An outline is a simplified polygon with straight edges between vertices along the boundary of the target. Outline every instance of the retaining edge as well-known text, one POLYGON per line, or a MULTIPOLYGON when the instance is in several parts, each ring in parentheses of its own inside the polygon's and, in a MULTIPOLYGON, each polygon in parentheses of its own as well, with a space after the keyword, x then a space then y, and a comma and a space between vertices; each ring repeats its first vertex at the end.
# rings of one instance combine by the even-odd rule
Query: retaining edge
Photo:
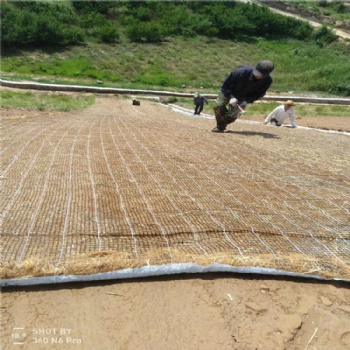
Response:
POLYGON ((181 263, 179 264, 171 264, 146 266, 139 268, 129 269, 125 269, 114 271, 89 275, 78 275, 35 277, 21 278, 17 278, 0 280, 0 287, 21 286, 67 283, 76 282, 84 282, 129 279, 136 278, 182 274, 199 273, 222 272, 245 274, 255 274, 290 277, 294 277, 308 279, 313 279, 321 281, 329 281, 350 282, 349 280, 334 278, 328 278, 321 276, 308 274, 304 274, 287 271, 258 267, 235 267, 230 265, 220 264, 215 264, 207 266, 202 266, 192 263, 181 263))
MULTIPOLYGON (((32 90, 55 91, 80 92, 105 93, 108 94, 122 94, 147 95, 181 97, 193 98, 193 93, 185 93, 165 91, 145 90, 129 89, 102 87, 71 85, 51 84, 47 84, 31 82, 19 82, 4 80, 0 79, 0 86, 12 88, 32 90)), ((350 105, 350 98, 321 98, 311 97, 289 96, 279 96, 267 95, 260 99, 263 101, 284 101, 292 99, 295 102, 301 102, 318 104, 350 105)), ((202 94, 209 99, 217 99, 217 94, 202 94)))

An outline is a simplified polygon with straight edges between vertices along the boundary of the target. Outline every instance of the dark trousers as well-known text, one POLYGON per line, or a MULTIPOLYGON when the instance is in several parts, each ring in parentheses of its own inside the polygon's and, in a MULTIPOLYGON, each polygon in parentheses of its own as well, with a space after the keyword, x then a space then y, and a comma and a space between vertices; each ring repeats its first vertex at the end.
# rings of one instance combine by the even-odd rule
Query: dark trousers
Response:
POLYGON ((272 118, 270 122, 272 124, 270 125, 280 126, 282 125, 277 123, 279 122, 274 118, 272 118))
POLYGON ((202 112, 203 108, 203 105, 195 105, 195 107, 194 114, 198 114, 198 115, 202 112))

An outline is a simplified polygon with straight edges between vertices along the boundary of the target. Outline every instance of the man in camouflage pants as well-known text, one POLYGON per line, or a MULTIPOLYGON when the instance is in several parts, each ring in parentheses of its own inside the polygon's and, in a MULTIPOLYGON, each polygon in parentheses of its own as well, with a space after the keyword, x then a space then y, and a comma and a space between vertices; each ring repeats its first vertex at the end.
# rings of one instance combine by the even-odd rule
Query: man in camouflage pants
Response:
POLYGON ((237 99, 233 98, 229 101, 220 91, 218 98, 217 106, 214 107, 215 117, 216 117, 217 127, 211 131, 218 132, 224 132, 227 125, 234 122, 240 115, 240 111, 237 99), (228 108, 225 106, 228 105, 228 108))
POLYGON ((248 104, 252 103, 265 95, 272 83, 272 79, 270 75, 274 68, 274 64, 270 61, 264 60, 259 62, 256 66, 240 66, 229 74, 223 82, 218 97, 217 105, 214 109, 217 125, 212 131, 215 132, 224 132, 228 124, 234 122, 245 109, 248 104))

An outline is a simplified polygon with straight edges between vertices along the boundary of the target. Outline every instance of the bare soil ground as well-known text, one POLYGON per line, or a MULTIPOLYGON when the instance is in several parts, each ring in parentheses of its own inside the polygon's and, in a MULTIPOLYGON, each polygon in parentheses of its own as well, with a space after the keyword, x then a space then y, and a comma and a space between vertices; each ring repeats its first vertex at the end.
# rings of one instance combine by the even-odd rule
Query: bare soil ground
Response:
MULTIPOLYGON (((11 213, 5 223, 6 248, 3 261, 30 257, 31 252, 56 261, 76 252, 77 238, 85 240, 84 250, 96 251, 96 241, 81 231, 67 238, 64 245, 58 238, 53 246, 45 233, 72 232, 82 226, 94 233, 99 223, 102 249, 130 249, 133 244, 111 237, 104 239, 105 230, 115 226, 114 216, 108 216, 118 203, 102 200, 109 197, 102 165, 109 164, 112 177, 120 176, 120 193, 130 193, 129 199, 134 197, 130 187, 137 183, 155 207, 158 197, 153 195, 158 185, 142 180, 146 174, 138 167, 148 160, 153 174, 161 175, 167 169, 174 174, 181 169, 182 181, 172 200, 181 192, 182 200, 177 203, 177 209, 189 197, 184 190, 193 177, 207 191, 190 192, 204 212, 212 209, 207 218, 190 207, 187 219, 199 233, 202 226, 208 227, 210 215, 217 220, 231 220, 228 216, 220 216, 223 210, 215 200, 214 193, 225 202, 229 200, 212 179, 235 192, 234 182, 249 186, 257 179, 265 186, 257 187, 264 196, 250 196, 244 191, 235 193, 237 201, 242 195, 242 206, 247 202, 255 211, 253 216, 241 208, 234 214, 248 221, 251 228, 262 223, 248 220, 261 216, 264 200, 274 198, 269 188, 278 189, 286 204, 294 207, 280 208, 286 216, 290 215, 312 232, 319 232, 318 240, 322 241, 326 226, 328 234, 343 227, 346 236, 346 219, 343 215, 347 211, 349 158, 345 154, 349 144, 348 135, 329 134, 316 131, 269 127, 240 121, 231 126, 229 132, 221 135, 210 133, 214 120, 194 119, 176 115, 163 106, 143 101, 140 107, 130 107, 130 101, 105 98, 83 113, 34 112, 25 110, 4 110, 2 116, 8 137, 3 145, 16 144, 16 157, 4 154, 3 167, 7 172, 5 212, 11 213), (119 144, 119 156, 128 157, 129 173, 118 166, 118 152, 112 147, 119 144), (92 194, 84 206, 79 208, 72 205, 81 202, 80 193, 89 189, 92 194), (279 187, 262 180, 276 175, 269 171, 276 166, 281 177, 275 178, 279 187), (72 163, 84 166, 84 172, 73 174, 72 163), (319 210, 331 217, 332 226, 318 214, 319 210), (68 204, 72 203, 71 221, 66 221, 68 204), (70 189, 75 186, 81 190, 75 198, 70 189), (245 182, 237 172, 237 168, 244 174, 245 182), (195 170, 207 175, 200 178, 195 170), (84 181, 93 178, 88 187, 84 181), (306 192, 297 183, 305 184, 306 192), (35 165, 31 177, 28 171, 35 165), (68 146, 63 147, 65 138, 68 146)), ((220 273, 81 284, 73 284, 1 289, 2 349, 167 349, 306 350, 350 349, 350 289, 348 283, 309 281, 246 275, 230 275, 220 273)), ((125 202, 132 224, 147 236, 144 220, 136 221, 143 203, 125 202)), ((257 231, 277 256, 284 249, 277 235, 269 237, 266 231, 257 231)), ((170 242, 184 249, 191 245, 190 236, 184 234, 170 242)), ((336 248, 341 259, 349 259, 347 246, 338 240, 336 248)), ((246 235, 248 249, 259 247, 259 242, 246 235)), ((215 251, 212 240, 202 240, 202 248, 215 251)), ((159 177, 163 186, 169 190, 170 177, 159 177)), ((333 130, 341 130, 342 126, 327 119, 333 130)), ((230 239, 238 239, 235 232, 228 232, 230 239)), ((163 204, 158 206, 163 210, 171 207, 163 204)), ((172 217, 180 218, 172 208, 172 217)), ((184 220, 186 211, 184 206, 181 212, 184 220)), ((289 230, 276 221, 285 232, 289 230)), ((151 234, 146 242, 153 242, 151 234)))
POLYGON ((277 279, 261 276, 218 274, 204 274, 98 283, 41 286, 2 290, 2 322, 5 326, 2 349, 59 349, 110 350, 114 349, 137 350, 175 350, 179 349, 194 350, 306 350, 348 350, 350 346, 350 291, 349 284, 315 282, 302 280, 277 279), (26 334, 19 339, 23 344, 16 346, 14 334, 26 334), (54 344, 57 338, 64 344, 54 344))

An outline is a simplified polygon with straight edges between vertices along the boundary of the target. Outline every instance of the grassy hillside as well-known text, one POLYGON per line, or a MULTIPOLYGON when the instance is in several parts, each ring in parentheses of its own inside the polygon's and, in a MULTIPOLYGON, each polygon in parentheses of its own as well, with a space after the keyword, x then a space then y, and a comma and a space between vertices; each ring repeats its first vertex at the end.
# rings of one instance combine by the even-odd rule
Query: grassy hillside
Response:
POLYGON ((87 108, 87 107, 95 103, 95 98, 90 96, 78 95, 67 95, 58 93, 54 95, 47 93, 20 92, 8 91, 0 91, 1 107, 16 108, 22 108, 38 110, 48 110, 67 111, 87 108))
POLYGON ((298 40, 269 40, 262 38, 251 38, 245 41, 235 41, 204 37, 186 38, 171 38, 160 44, 148 44, 124 42, 114 45, 91 43, 84 46, 77 46, 57 51, 53 50, 32 50, 10 51, 2 57, 2 71, 1 75, 3 79, 27 79, 55 83, 67 83, 89 85, 96 85, 97 80, 104 82, 101 86, 172 90, 180 91, 184 83, 190 91, 202 89, 208 93, 216 93, 222 81, 230 71, 240 65, 249 64, 255 65, 260 59, 271 59, 275 64, 273 75, 274 80, 270 92, 281 93, 291 91, 298 93, 317 93, 322 95, 335 94, 346 96, 350 90, 350 66, 349 53, 335 48, 336 43, 331 48, 321 48, 315 44, 305 43, 298 40))
POLYGON ((283 93, 287 92, 350 96, 350 43, 336 41, 336 36, 325 27, 315 31, 304 22, 271 13, 266 7, 232 1, 228 2, 215 1, 209 2, 166 2, 148 1, 115 2, 67 1, 54 2, 36 1, 1 3, 2 9, 1 15, 2 43, 1 78, 31 80, 55 83, 64 83, 150 89, 181 90, 184 84, 188 91, 200 90, 209 93, 216 93, 225 77, 239 65, 255 65, 260 59, 270 59, 275 63, 274 82, 269 93, 283 93))

